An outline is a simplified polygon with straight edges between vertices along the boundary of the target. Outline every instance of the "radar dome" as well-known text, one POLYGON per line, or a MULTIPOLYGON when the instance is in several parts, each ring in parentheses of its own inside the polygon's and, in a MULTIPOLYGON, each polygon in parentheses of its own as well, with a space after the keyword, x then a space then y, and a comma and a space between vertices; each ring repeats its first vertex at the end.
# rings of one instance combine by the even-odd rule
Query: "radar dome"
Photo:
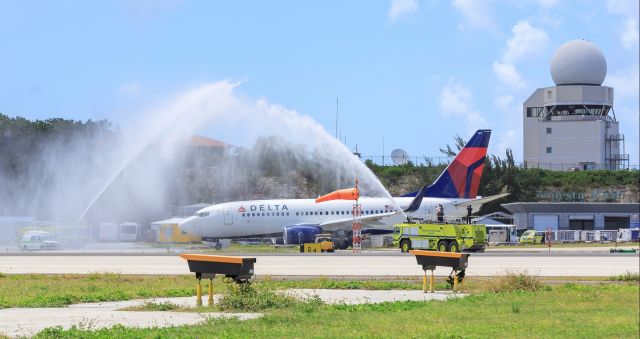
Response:
POLYGON ((596 45, 589 41, 583 40, 573 40, 564 44, 557 49, 551 60, 551 76, 556 85, 574 85, 578 84, 585 85, 601 85, 605 79, 607 68, 606 60, 602 52, 596 45))

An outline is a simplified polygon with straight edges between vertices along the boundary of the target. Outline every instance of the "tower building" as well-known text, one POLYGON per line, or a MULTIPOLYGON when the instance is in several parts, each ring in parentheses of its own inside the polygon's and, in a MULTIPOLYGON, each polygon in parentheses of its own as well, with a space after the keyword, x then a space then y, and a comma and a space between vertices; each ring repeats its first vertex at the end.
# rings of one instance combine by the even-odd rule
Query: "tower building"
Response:
POLYGON ((629 155, 624 153, 624 136, 619 133, 619 123, 616 119, 613 108, 614 96, 614 88, 602 86, 607 70, 606 60, 600 49, 594 44, 585 40, 574 40, 566 43, 557 49, 551 60, 550 70, 555 86, 536 89, 523 105, 523 154, 525 163, 529 167, 556 170, 627 169, 629 164, 629 155))

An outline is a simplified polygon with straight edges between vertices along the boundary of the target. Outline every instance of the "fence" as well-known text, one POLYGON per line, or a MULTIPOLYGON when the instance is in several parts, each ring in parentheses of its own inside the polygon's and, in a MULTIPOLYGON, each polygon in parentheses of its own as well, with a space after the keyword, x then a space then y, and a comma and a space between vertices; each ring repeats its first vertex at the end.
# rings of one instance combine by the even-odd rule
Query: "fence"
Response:
POLYGON ((577 242, 614 242, 618 240, 618 230, 603 230, 587 231, 565 230, 560 230, 558 231, 553 231, 551 237, 554 242, 564 243, 577 242))
MULTIPOLYGON (((527 163, 522 162, 514 164, 519 168, 534 168, 565 171, 577 169, 582 171, 583 167, 580 163, 544 163, 540 162, 534 163, 527 163)), ((405 159, 416 166, 436 166, 449 164, 453 159, 453 157, 438 157, 416 156, 410 156, 405 159)), ((363 162, 368 160, 379 166, 391 166, 395 165, 390 156, 363 155, 361 159, 363 162)), ((640 170, 640 164, 626 166, 625 168, 612 168, 612 164, 594 164, 589 166, 588 170, 612 169, 621 170, 640 170)))

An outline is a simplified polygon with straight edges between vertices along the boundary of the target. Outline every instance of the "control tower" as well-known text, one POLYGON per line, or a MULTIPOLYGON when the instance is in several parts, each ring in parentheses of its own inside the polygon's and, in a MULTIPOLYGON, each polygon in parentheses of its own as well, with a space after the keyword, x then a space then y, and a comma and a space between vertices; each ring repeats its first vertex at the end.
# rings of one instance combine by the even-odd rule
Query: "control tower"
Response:
POLYGON ((629 155, 624 153, 624 136, 619 133, 619 123, 616 119, 613 108, 614 92, 613 88, 601 85, 606 76, 607 66, 604 55, 596 45, 586 40, 574 40, 566 43, 558 48, 551 60, 551 77, 555 83, 554 87, 539 88, 523 103, 523 154, 526 165, 531 168, 541 168, 555 170, 627 169, 629 165, 629 155))

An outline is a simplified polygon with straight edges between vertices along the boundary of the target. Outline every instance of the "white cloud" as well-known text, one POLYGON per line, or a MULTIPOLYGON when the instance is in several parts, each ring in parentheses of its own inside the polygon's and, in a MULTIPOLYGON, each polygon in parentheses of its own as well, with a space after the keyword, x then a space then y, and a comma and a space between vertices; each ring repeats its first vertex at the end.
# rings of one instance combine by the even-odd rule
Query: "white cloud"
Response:
MULTIPOLYGON (((518 136, 523 134, 519 130, 513 129, 509 129, 502 135, 497 147, 501 150, 505 150, 508 148, 512 150, 514 155, 514 159, 519 159, 521 152, 521 147, 514 147, 521 143, 521 138, 518 136)), ((501 156, 503 155, 499 154, 501 156)))
POLYGON ((134 97, 138 96, 142 91, 143 90, 143 86, 139 83, 134 81, 123 85, 118 89, 118 93, 121 95, 125 96, 134 97))
POLYGON ((627 49, 632 49, 636 45, 637 45, 640 38, 637 18, 628 18, 625 22, 623 26, 621 36, 620 38, 623 46, 627 49))
POLYGON ((615 92, 615 97, 626 98, 638 98, 640 87, 640 66, 637 62, 636 64, 623 71, 610 74, 606 77, 605 85, 613 87, 615 92))
POLYGON ((388 13, 388 17, 391 22, 395 22, 398 18, 418 11, 418 5, 417 0, 391 0, 391 2, 388 13))
POLYGON ((494 62, 492 66, 495 74, 499 81, 509 86, 520 88, 524 87, 526 84, 519 73, 515 65, 518 62, 529 58, 541 55, 546 49, 550 39, 544 30, 534 27, 528 21, 519 21, 512 29, 512 36, 506 41, 506 48, 502 54, 500 60, 494 62))
POLYGON ((549 38, 547 34, 544 30, 534 27, 528 21, 519 21, 512 29, 512 37, 507 42, 507 47, 502 60, 513 63, 531 56, 535 56, 541 54, 547 46, 549 42, 549 38))
POLYGON ((625 18, 620 25, 619 32, 620 30, 620 41, 624 48, 631 49, 638 44, 639 37, 638 26, 638 13, 640 9, 639 0, 608 0, 606 4, 607 10, 612 14, 621 16, 625 18))
POLYGON ((497 61, 493 63, 493 70, 498 80, 506 85, 514 87, 519 88, 525 87, 526 83, 525 82, 520 75, 514 65, 509 63, 497 61))
POLYGON ((449 79, 447 83, 443 88, 439 96, 439 108, 444 117, 463 118, 469 130, 474 130, 482 126, 486 126, 487 122, 480 112, 479 112, 473 108, 473 94, 470 89, 465 86, 461 83, 453 79, 449 79))
POLYGON ((514 101, 514 96, 512 95, 505 95, 494 99, 494 105, 501 111, 507 113, 511 113, 510 111, 512 107, 512 105, 514 101))
POLYGON ((493 18, 490 9, 492 0, 453 0, 452 4, 460 13, 463 17, 458 26, 463 31, 477 28, 489 31, 493 33, 497 32, 496 24, 493 18))

